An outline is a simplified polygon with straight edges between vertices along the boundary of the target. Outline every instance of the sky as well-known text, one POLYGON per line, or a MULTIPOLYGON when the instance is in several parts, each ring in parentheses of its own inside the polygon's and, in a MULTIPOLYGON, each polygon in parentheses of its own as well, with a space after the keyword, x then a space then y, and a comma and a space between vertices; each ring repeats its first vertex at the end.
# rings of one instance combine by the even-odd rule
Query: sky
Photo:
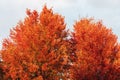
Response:
POLYGON ((102 20, 103 24, 109 28, 112 28, 114 35, 115 33, 118 37, 119 43, 120 41, 120 0, 0 0, 0 49, 1 47, 2 41, 3 39, 8 37, 10 29, 11 29, 16 26, 19 21, 24 19, 26 16, 26 9, 36 10, 40 12, 45 4, 49 7, 47 8, 52 8, 55 13, 58 13, 64 17, 65 17, 65 22, 67 25, 67 29, 73 30, 73 27, 72 27, 76 20, 80 20, 81 18, 88 17, 88 18, 93 17, 96 21, 101 20, 102 20))

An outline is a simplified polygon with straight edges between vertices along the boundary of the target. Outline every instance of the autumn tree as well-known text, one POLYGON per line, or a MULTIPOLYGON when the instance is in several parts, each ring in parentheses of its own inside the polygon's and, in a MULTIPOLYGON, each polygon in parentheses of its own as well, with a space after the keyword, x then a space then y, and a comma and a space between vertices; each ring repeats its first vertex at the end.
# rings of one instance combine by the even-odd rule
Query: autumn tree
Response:
POLYGON ((39 13, 35 10, 31 12, 28 8, 27 12, 26 10, 27 16, 24 20, 19 22, 14 28, 10 30, 10 37, 3 40, 2 48, 0 51, 1 59, 2 57, 0 64, 0 80, 120 80, 120 45, 117 41, 117 36, 113 34, 112 30, 103 25, 101 21, 97 22, 94 21, 94 19, 90 19, 84 18, 79 21, 76 22, 74 26, 74 30, 71 35, 71 37, 69 33, 67 29, 66 31, 66 25, 62 16, 53 12, 52 9, 48 9, 45 5, 41 13, 39 13))
POLYGON ((61 15, 54 13, 53 13, 52 9, 47 9, 47 8, 45 5, 41 13, 40 14, 36 11, 35 10, 32 12, 29 10, 27 10, 27 17, 23 20, 25 21, 20 21, 17 26, 10 31, 10 38, 6 39, 4 39, 3 46, 1 52, 4 65, 5 79, 20 80, 56 80, 65 79, 63 73, 66 72, 67 67, 68 63, 68 58, 67 54, 70 52, 68 50, 69 44, 67 41, 67 37, 68 33, 69 32, 65 31, 66 24, 64 23, 64 19, 61 15))
POLYGON ((111 30, 112 29, 107 29, 106 26, 103 25, 102 22, 96 22, 92 19, 88 19, 84 18, 74 24, 74 31, 72 35, 72 39, 70 40, 74 41, 74 46, 73 44, 75 50, 74 54, 76 57, 76 63, 75 61, 72 67, 74 67, 71 70, 71 79, 74 80, 119 80, 120 78, 120 70, 116 65, 118 66, 119 62, 120 63, 119 59, 120 51, 120 45, 118 44, 116 35, 113 34, 111 30))

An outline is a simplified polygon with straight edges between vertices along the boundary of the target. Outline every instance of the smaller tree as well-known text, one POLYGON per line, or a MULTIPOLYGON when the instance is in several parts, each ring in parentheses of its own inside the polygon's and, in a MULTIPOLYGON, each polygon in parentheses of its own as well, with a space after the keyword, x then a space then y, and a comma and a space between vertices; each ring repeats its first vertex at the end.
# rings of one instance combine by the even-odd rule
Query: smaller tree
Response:
POLYGON ((120 55, 120 46, 117 42, 117 37, 112 33, 111 29, 107 29, 101 22, 94 22, 93 19, 87 19, 85 18, 77 22, 76 23, 74 26, 74 30, 72 40, 75 42, 74 47, 76 49, 74 54, 76 55, 76 59, 77 59, 75 63, 73 64, 73 68, 71 70, 71 76, 73 80, 107 80, 116 80, 120 79, 120 74, 119 69, 115 67, 116 62, 119 63, 118 60, 117 55, 120 55), (116 76, 116 71, 119 74, 117 75, 116 76))

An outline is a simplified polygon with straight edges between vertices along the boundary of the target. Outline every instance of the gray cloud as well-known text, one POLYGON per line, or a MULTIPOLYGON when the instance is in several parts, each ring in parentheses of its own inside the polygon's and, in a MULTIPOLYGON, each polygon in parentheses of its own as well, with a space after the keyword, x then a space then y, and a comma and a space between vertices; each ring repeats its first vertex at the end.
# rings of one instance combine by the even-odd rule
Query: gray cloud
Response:
POLYGON ((120 7, 120 0, 113 0, 115 1, 111 0, 86 0, 87 4, 89 4, 91 6, 98 8, 116 8, 120 7))

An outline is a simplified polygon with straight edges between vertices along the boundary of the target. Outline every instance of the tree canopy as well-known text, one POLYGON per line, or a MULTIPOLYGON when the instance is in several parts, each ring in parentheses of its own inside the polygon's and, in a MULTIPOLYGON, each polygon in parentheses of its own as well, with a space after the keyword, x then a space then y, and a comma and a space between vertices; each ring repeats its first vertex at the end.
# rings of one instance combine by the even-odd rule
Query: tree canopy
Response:
POLYGON ((78 21, 74 24, 74 28, 73 32, 70 32, 70 31, 66 29, 66 25, 64 19, 60 14, 54 13, 52 9, 48 9, 45 5, 43 9, 40 14, 36 10, 32 11, 28 9, 26 12, 27 15, 24 21, 20 21, 14 28, 10 30, 10 34, 9 38, 4 39, 2 46, 2 48, 0 51, 0 55, 2 56, 2 60, 0 64, 0 78, 3 80, 119 80, 120 78, 120 46, 118 42, 117 41, 117 36, 113 34, 112 30, 103 25, 101 21, 97 22, 93 19, 84 18, 78 21))

